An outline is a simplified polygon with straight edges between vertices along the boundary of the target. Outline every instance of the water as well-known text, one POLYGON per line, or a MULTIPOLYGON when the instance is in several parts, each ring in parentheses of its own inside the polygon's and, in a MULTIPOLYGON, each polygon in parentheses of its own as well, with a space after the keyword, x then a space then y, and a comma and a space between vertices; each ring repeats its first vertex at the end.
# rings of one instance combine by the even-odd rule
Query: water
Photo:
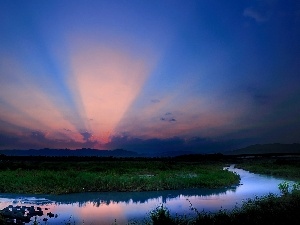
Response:
POLYGON ((9 194, 0 194, 0 210, 10 205, 17 206, 40 206, 44 212, 43 216, 36 218, 42 224, 65 224, 68 222, 79 224, 107 224, 112 225, 116 219, 118 224, 125 224, 134 220, 142 220, 149 217, 149 211, 162 204, 168 208, 171 214, 176 214, 192 216, 196 214, 190 210, 190 201, 194 207, 201 211, 203 210, 213 212, 223 209, 231 209, 236 205, 240 205, 243 200, 257 196, 262 196, 269 193, 280 194, 278 184, 284 181, 284 180, 267 176, 254 174, 241 169, 237 169, 232 166, 227 169, 239 174, 241 178, 240 186, 225 188, 217 189, 204 189, 176 190, 145 192, 116 192, 88 193, 61 195, 31 195, 9 194), (57 218, 47 216, 48 211, 57 215, 57 218), (49 220, 43 221, 44 217, 49 220))

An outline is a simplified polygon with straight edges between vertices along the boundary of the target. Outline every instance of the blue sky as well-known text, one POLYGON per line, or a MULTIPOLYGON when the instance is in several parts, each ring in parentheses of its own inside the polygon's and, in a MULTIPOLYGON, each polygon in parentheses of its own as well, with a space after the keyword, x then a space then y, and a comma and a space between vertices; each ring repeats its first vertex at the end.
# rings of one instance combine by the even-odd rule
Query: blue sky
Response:
POLYGON ((200 1, 0 1, 0 149, 27 148, 68 148, 72 149, 84 147, 103 149, 123 148, 143 152, 175 150, 194 150, 200 152, 222 151, 259 143, 294 143, 300 141, 300 28, 300 2, 288 0, 200 1))

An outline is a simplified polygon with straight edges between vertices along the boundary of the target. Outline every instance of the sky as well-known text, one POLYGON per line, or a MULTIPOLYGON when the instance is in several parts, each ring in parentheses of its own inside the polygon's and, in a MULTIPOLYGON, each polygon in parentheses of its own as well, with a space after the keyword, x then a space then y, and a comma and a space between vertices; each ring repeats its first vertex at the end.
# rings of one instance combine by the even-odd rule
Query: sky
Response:
POLYGON ((276 143, 300 143, 300 0, 213 0, 183 1, 169 0, 87 1, 67 0, 36 1, 0 0, 0 149, 79 148, 113 149, 120 148, 144 153, 180 150, 201 152, 219 152, 247 146, 253 144, 276 143))

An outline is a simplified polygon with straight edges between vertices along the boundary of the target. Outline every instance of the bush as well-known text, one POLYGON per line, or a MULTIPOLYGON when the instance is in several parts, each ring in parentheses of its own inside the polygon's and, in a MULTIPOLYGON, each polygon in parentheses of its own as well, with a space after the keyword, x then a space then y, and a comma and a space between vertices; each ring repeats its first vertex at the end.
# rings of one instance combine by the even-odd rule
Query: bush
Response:
POLYGON ((160 225, 164 224, 169 225, 178 224, 185 225, 189 224, 198 225, 251 225, 255 224, 260 225, 260 224, 277 225, 291 224, 295 221, 299 221, 300 217, 299 213, 300 207, 300 190, 293 190, 284 195, 280 196, 272 194, 265 196, 246 200, 241 207, 235 207, 232 211, 222 210, 216 213, 200 212, 190 204, 190 209, 196 213, 195 217, 189 220, 185 217, 171 217, 168 209, 162 205, 151 211, 150 216, 153 225, 160 225))
POLYGON ((153 225, 171 225, 175 224, 174 220, 171 218, 169 210, 165 207, 164 208, 163 204, 154 209, 154 210, 150 212, 150 217, 152 221, 153 225))

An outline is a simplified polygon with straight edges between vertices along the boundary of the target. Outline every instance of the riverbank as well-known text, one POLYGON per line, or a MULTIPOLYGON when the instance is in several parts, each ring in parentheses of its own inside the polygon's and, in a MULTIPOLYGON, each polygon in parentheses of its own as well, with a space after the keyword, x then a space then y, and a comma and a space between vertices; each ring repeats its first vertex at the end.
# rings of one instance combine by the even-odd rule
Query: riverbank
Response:
POLYGON ((115 160, 113 161, 79 161, 75 162, 69 161, 42 161, 29 162, 23 161, 2 161, 0 169, 0 192, 5 193, 21 193, 44 194, 59 194, 89 192, 118 191, 140 191, 163 190, 194 188, 214 188, 231 186, 238 184, 240 179, 238 175, 223 169, 224 164, 217 162, 194 163, 188 162, 160 161, 127 161, 115 160))
MULTIPOLYGON (((222 209, 216 213, 212 213, 200 211, 190 203, 190 209, 192 216, 180 215, 176 214, 176 216, 163 205, 161 205, 149 212, 149 216, 140 221, 133 221, 125 224, 130 225, 140 225, 144 224, 149 225, 199 225, 203 224, 208 225, 236 225, 269 224, 276 225, 293 224, 300 219, 299 213, 300 205, 300 193, 299 190, 284 194, 286 195, 279 196, 272 194, 265 196, 246 200, 240 207, 236 207, 232 210, 226 210, 222 209)), ((0 225, 12 224, 5 221, 11 221, 9 220, 1 218, 1 212, 0 215, 0 225)), ((77 222, 67 222, 61 224, 73 224, 80 225, 85 223, 77 222)), ((116 225, 122 225, 119 220, 115 220, 115 223, 110 223, 116 225)), ((50 212, 43 216, 48 219, 48 215, 56 216, 50 212)), ((29 210, 34 209, 33 205, 32 207, 27 207, 29 210)), ((30 224, 38 224, 31 220, 30 224)), ((57 224, 51 222, 48 224, 57 224)), ((20 207, 22 210, 24 207, 20 207)), ((39 210, 34 212, 40 212, 39 210)), ((12 211, 14 211, 14 207, 12 211)))
POLYGON ((221 210, 216 213, 212 213, 200 212, 191 205, 191 211, 195 212, 195 217, 191 218, 187 218, 186 216, 171 216, 169 210, 162 205, 150 212, 150 221, 148 221, 148 225, 186 225, 191 224, 196 225, 200 224, 211 225, 235 225, 270 224, 274 225, 295 224, 300 218, 299 212, 300 206, 300 191, 295 191, 281 196, 277 196, 273 194, 258 198, 246 200, 241 207, 237 207, 231 211, 221 210))
POLYGON ((288 179, 296 181, 300 181, 300 158, 298 157, 289 157, 281 158, 277 157, 279 158, 261 158, 245 159, 236 164, 236 167, 239 168, 255 173, 268 175, 281 178, 288 179))
MULTIPOLYGON (((164 191, 165 196, 156 191, 151 193, 157 193, 157 196, 152 195, 144 198, 144 195, 152 192, 136 192, 136 194, 141 193, 143 197, 135 197, 129 192, 116 194, 121 196, 112 198, 103 193, 103 196, 98 194, 88 197, 91 193, 86 193, 70 195, 55 195, 55 199, 47 198, 48 206, 35 205, 27 196, 21 197, 17 195, 13 196, 9 195, 10 200, 6 203, 2 205, 2 209, 12 204, 9 202, 15 202, 14 207, 33 206, 39 206, 43 210, 47 209, 53 213, 58 215, 57 219, 47 217, 38 219, 41 224, 43 219, 49 219, 48 224, 68 223, 60 219, 72 215, 72 224, 82 225, 84 220, 86 224, 97 222, 106 225, 116 224, 157 224, 244 224, 233 219, 237 218, 248 221, 247 216, 251 217, 252 214, 259 218, 259 222, 253 221, 253 224, 258 224, 262 221, 266 224, 274 224, 271 220, 267 221, 260 218, 275 212, 277 215, 281 215, 273 208, 280 206, 288 211, 292 205, 298 207, 300 204, 294 201, 297 197, 287 198, 296 193, 288 193, 284 190, 292 190, 282 185, 282 189, 278 189, 279 185, 283 180, 265 176, 254 175, 239 169, 231 169, 242 176, 241 182, 243 185, 239 186, 233 191, 229 190, 227 194, 213 194, 212 196, 206 195, 202 192, 195 192, 196 196, 184 190, 180 193, 174 195, 173 191, 164 191), (266 195, 270 192, 280 194, 279 190, 285 194, 284 199, 278 196, 272 195, 262 198, 253 199, 255 195, 261 196, 266 195), (127 213, 136 215, 128 221, 119 215, 127 215, 127 213), (80 218, 81 211, 93 213, 80 218), (242 205, 242 200, 246 200, 252 198, 250 201, 246 201, 247 205, 242 205), (66 206, 72 203, 72 207, 66 211, 66 206), (74 202, 66 196, 71 196, 76 200, 74 202), (78 205, 79 209, 74 209, 74 203, 78 205), (222 207, 228 211, 217 211, 222 207), (235 203, 239 203, 238 208, 234 208, 235 203), (163 207, 155 207, 158 205, 163 203, 163 207), (189 201, 192 207, 189 211, 189 201), (53 209, 50 204, 56 204, 53 209), (210 207, 211 204, 216 204, 215 207, 210 207), (166 206, 171 210, 169 214, 166 206), (108 215, 106 211, 112 209, 108 215), (267 200, 271 202, 260 203, 267 200), (85 196, 84 200, 79 196, 85 196), (214 199, 220 203, 214 203, 214 199), (55 202, 59 202, 58 207, 55 202), (116 219, 116 223, 112 222, 116 219), (117 211, 114 210, 117 206, 117 211)), ((45 202, 44 196, 37 196, 40 200, 35 198, 35 196, 31 196, 37 202, 45 202)), ((296 219, 294 214, 290 215, 284 212, 290 218, 296 219)), ((3 201, 5 199, 5 195, 3 195, 3 201)))
MULTIPOLYGON (((189 224, 224 225, 228 224, 233 225, 272 224, 272 225, 295 224, 295 222, 300 220, 299 209, 300 211, 300 183, 293 185, 287 182, 282 182, 278 187, 282 195, 276 195, 271 193, 265 196, 252 199, 245 199, 241 207, 236 207, 232 210, 221 210, 216 213, 200 212, 191 204, 190 208, 196 215, 192 218, 188 218, 185 216, 172 216, 167 208, 163 206, 158 207, 150 212, 150 220, 149 224, 156 225, 160 225, 164 224, 173 225, 178 224, 185 225, 189 224)), ((300 159, 286 157, 284 158, 257 158, 245 159, 236 164, 236 167, 258 174, 270 175, 275 177, 288 179, 300 182, 300 159)))

